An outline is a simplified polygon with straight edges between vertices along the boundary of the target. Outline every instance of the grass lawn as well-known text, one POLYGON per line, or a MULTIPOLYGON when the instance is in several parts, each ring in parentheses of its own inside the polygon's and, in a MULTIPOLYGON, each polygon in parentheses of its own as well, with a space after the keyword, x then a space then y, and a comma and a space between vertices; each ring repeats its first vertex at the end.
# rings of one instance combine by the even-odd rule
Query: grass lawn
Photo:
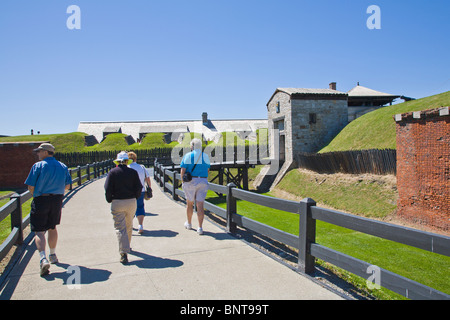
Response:
POLYGON ((286 191, 300 198, 309 197, 313 199, 322 206, 329 207, 366 217, 383 219, 395 212, 398 195, 395 176, 381 176, 365 174, 361 175, 337 174, 319 174, 311 171, 294 169, 288 172, 281 182, 277 185, 276 190, 286 191))

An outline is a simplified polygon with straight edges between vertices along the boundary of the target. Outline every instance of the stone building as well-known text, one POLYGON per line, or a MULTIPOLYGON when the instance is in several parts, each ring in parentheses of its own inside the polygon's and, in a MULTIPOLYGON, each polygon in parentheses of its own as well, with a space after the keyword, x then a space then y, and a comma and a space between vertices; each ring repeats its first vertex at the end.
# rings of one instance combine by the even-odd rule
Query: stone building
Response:
MULTIPOLYGON (((277 88, 267 104, 269 133, 274 129, 279 129, 279 148, 280 160, 291 161, 295 160, 295 154, 299 152, 317 152, 334 138, 348 123, 348 116, 347 93, 341 92, 336 90, 335 83, 331 83, 329 89, 285 88, 277 88)), ((270 150, 276 153, 278 150, 270 150)))
POLYGON ((267 103, 270 150, 271 158, 279 157, 280 169, 272 183, 273 187, 280 181, 287 171, 296 166, 296 154, 304 152, 316 152, 328 144, 348 123, 348 114, 347 93, 336 90, 336 82, 331 82, 328 89, 290 88, 277 88, 267 103), (278 128, 278 132, 273 130, 278 128))

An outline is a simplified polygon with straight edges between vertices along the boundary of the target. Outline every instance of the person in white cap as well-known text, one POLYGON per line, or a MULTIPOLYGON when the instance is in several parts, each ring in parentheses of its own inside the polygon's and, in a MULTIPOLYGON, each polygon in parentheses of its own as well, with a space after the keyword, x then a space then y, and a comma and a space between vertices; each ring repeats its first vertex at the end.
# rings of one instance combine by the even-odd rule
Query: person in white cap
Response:
POLYGON ((137 207, 137 199, 141 197, 142 186, 137 172, 127 166, 133 162, 123 150, 117 155, 117 159, 113 162, 118 166, 109 172, 104 186, 106 201, 111 204, 111 211, 114 222, 114 226, 118 240, 119 245, 120 261, 123 264, 128 263, 127 255, 131 250, 130 244, 131 242, 133 218, 137 207))
POLYGON ((44 143, 34 150, 37 154, 40 161, 34 164, 25 182, 29 190, 33 196, 33 200, 31 206, 30 219, 31 231, 35 232, 35 243, 40 255, 40 275, 44 276, 49 273, 50 263, 54 264, 59 262, 56 253, 58 234, 56 226, 60 224, 63 197, 65 192, 72 185, 72 180, 66 165, 56 160, 53 156, 55 151, 55 147, 49 143, 44 143), (50 250, 49 260, 46 257, 46 240, 45 235, 48 231, 48 243, 50 250))

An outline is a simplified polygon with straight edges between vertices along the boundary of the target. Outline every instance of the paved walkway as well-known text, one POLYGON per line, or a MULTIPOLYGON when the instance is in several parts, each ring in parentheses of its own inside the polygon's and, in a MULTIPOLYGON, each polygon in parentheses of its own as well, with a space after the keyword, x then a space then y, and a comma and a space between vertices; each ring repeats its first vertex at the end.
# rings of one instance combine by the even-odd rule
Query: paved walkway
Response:
MULTIPOLYGON (((27 246, 23 254, 0 289, 0 299, 135 299, 186 300, 210 299, 245 300, 280 299, 343 299, 339 295, 310 280, 232 236, 227 234, 220 228, 206 219, 204 223, 205 234, 200 236, 193 230, 184 229, 185 207, 170 200, 158 187, 154 187, 154 198, 146 202, 145 234, 139 235, 134 229, 132 241, 133 253, 129 255, 129 265, 122 265, 119 261, 118 246, 113 228, 110 206, 105 200, 103 187, 105 178, 88 183, 70 194, 63 210, 62 222, 59 228, 59 239, 57 253, 60 263, 51 267, 49 275, 43 278, 39 276, 39 257, 33 240, 27 246)), ((193 227, 197 226, 194 214, 193 227)), ((135 218, 134 227, 138 224, 135 218)))

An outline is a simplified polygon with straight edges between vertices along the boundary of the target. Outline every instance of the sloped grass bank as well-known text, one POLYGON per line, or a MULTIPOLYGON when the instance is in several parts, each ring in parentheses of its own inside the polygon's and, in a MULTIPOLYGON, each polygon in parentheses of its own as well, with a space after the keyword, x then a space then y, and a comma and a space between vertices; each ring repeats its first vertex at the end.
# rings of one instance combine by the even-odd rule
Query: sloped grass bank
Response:
POLYGON ((320 153, 353 150, 376 149, 396 149, 396 137, 394 115, 408 112, 425 110, 429 109, 438 108, 444 106, 450 106, 450 91, 425 98, 414 100, 391 106, 388 106, 366 114, 348 124, 329 144, 320 151, 320 153))

